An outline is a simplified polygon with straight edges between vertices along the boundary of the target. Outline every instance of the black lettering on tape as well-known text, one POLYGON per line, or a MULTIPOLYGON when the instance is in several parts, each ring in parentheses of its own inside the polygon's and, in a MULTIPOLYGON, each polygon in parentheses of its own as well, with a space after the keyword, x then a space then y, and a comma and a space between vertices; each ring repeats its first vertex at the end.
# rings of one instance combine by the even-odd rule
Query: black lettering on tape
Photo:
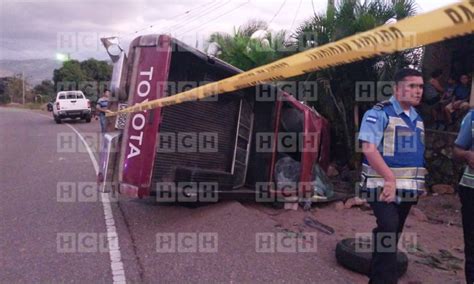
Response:
POLYGON ((395 37, 396 39, 400 39, 404 38, 404 35, 403 34, 398 28, 394 27, 390 27, 389 29, 395 37))
POLYGON ((332 54, 336 55, 339 54, 339 50, 337 48, 333 47, 328 47, 328 48, 332 54))
POLYGON ((317 54, 310 54, 312 53, 306 55, 308 56, 310 60, 314 61, 318 59, 316 55, 317 54))
POLYGON ((357 47, 357 49, 359 49, 363 47, 358 43, 356 39, 354 39, 350 41, 353 42, 357 47))
POLYGON ((452 21, 455 25, 462 24, 463 22, 463 20, 460 14, 453 9, 451 8, 445 10, 444 11, 452 21))
POLYGON ((471 8, 470 8, 462 4, 457 5, 457 7, 461 11, 456 11, 455 8, 448 8, 444 10, 444 11, 452 21, 455 25, 463 24, 464 23, 473 21, 474 17, 474 12, 472 9, 473 6, 474 8, 474 1, 472 0, 468 3, 471 5, 471 8), (463 16, 464 14, 465 18, 463 16))
POLYGON ((349 43, 341 43, 341 44, 346 51, 348 52, 352 51, 352 48, 349 43))
MULTIPOLYGON (((474 11, 463 5, 459 5, 459 7, 465 15, 467 19, 468 22, 473 21, 474 17, 474 11)), ((472 0, 471 5, 474 6, 474 1, 473 2, 472 0)))

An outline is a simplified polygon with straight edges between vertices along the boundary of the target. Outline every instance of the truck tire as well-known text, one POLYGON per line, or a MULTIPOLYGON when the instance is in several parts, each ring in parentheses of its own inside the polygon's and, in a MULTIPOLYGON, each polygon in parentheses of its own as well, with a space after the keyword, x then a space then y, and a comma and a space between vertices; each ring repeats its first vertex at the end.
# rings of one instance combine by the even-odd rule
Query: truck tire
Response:
MULTIPOLYGON (((335 253, 337 262, 344 267, 352 271, 360 273, 369 276, 370 273, 372 254, 371 252, 356 252, 356 242, 354 238, 347 238, 349 239, 344 239, 337 244, 335 253)), ((400 277, 407 272, 408 265, 408 259, 406 254, 402 252, 397 252, 397 259, 398 277, 400 277)))
POLYGON ((91 116, 86 116, 85 121, 87 122, 85 123, 90 123, 91 121, 91 116))
POLYGON ((56 116, 55 115, 54 119, 57 124, 61 124, 61 119, 56 116))

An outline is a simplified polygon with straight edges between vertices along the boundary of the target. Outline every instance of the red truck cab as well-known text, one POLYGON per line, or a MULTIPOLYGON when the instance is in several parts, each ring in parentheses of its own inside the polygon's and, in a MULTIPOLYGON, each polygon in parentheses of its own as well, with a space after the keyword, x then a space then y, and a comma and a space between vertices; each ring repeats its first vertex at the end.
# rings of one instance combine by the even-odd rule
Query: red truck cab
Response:
MULTIPOLYGON (((197 101, 193 101, 109 118, 109 128, 103 139, 98 180, 102 189, 106 190, 111 186, 117 188, 120 193, 135 197, 157 195, 157 200, 166 201, 194 200, 201 201, 210 196, 213 200, 251 196, 257 199, 292 195, 305 196, 312 195, 307 186, 300 186, 312 182, 314 178, 314 164, 326 171, 329 163, 329 126, 327 121, 314 109, 272 85, 259 85, 197 101), (275 185, 276 180, 275 173, 277 161, 285 156, 299 164, 298 183, 284 192, 275 185)), ((166 35, 149 35, 138 37, 132 42, 127 57, 123 51, 114 58, 111 106, 112 110, 170 96, 192 88, 238 74, 242 71, 166 35)))

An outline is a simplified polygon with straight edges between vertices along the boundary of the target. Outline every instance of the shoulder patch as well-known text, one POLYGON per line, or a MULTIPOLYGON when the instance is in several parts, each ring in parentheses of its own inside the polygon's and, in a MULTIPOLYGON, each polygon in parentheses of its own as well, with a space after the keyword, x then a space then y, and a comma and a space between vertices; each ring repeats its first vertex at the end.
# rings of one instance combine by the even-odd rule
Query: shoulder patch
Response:
POLYGON ((391 103, 389 100, 387 100, 379 102, 373 106, 373 109, 378 110, 383 110, 384 107, 392 104, 391 103))
POLYGON ((376 116, 368 115, 366 119, 366 122, 374 124, 377 122, 378 118, 376 116))

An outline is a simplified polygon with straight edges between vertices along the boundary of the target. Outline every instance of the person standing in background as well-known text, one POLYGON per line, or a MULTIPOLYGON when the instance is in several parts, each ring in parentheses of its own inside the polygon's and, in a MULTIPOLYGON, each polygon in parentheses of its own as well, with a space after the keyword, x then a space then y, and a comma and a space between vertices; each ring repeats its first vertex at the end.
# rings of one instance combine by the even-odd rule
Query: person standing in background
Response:
POLYGON ((107 128, 107 120, 105 114, 111 110, 108 110, 109 102, 110 90, 106 89, 105 89, 102 96, 101 96, 97 102, 96 106, 96 110, 99 111, 99 120, 102 134, 103 133, 105 133, 107 128))

